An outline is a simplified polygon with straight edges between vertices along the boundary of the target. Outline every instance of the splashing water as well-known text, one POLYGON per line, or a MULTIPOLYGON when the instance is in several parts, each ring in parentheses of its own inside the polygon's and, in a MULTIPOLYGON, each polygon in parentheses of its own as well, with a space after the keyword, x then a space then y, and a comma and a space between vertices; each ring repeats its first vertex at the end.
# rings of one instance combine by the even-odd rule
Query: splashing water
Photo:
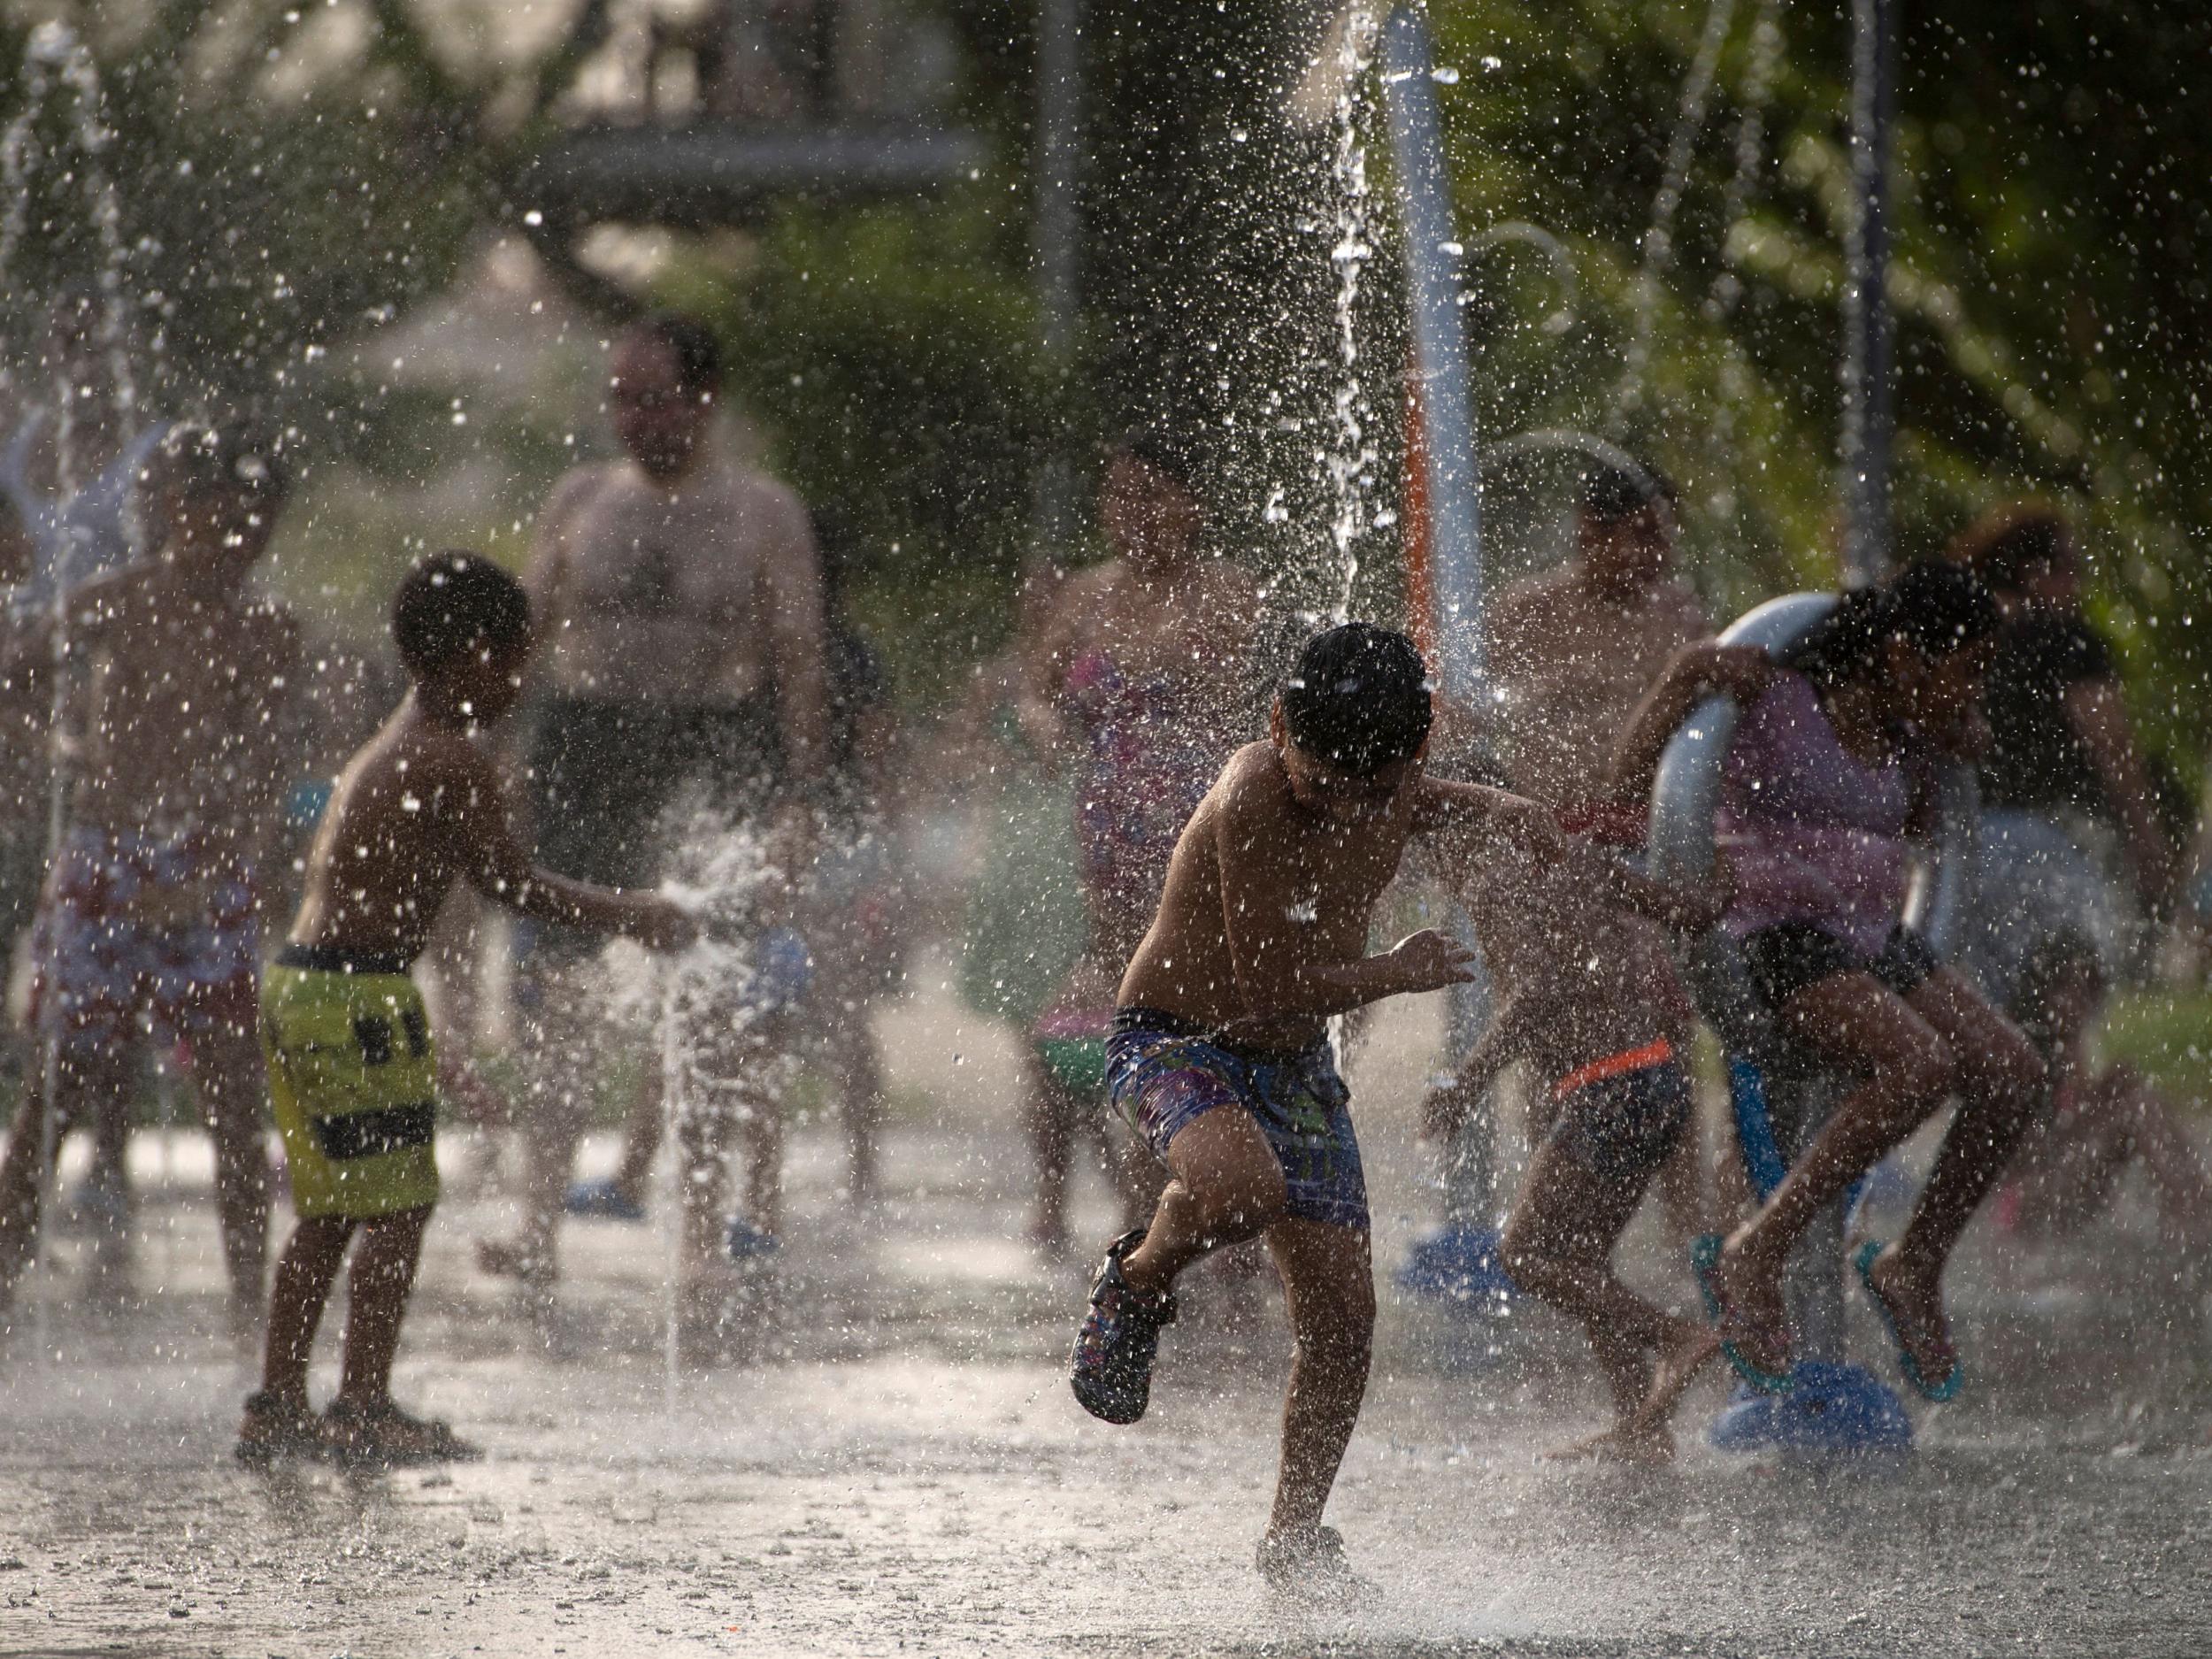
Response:
MULTIPOLYGON (((70 96, 74 158, 58 157, 81 188, 85 212, 100 246, 99 303, 95 337, 107 365, 120 440, 127 448, 138 434, 137 384, 127 348, 127 318, 125 276, 128 257, 118 195, 104 158, 114 136, 102 119, 104 94, 92 52, 65 24, 50 19, 34 29, 25 50, 24 105, 0 137, 0 186, 8 195, 0 219, 0 294, 17 294, 12 272, 29 224, 31 180, 42 160, 36 126, 57 96, 70 96)), ((53 678, 49 730, 58 735, 68 714, 69 593, 82 549, 82 531, 65 511, 57 511, 57 541, 50 552, 50 610, 53 678)), ((66 362, 57 362, 53 390, 58 407, 58 507, 65 507, 77 491, 75 426, 84 388, 74 384, 66 362)), ((60 1086, 59 1026, 50 1014, 41 1034, 40 1179, 50 1181, 58 1148, 54 1104, 60 1086)), ((49 868, 56 864, 66 835, 68 803, 73 780, 65 745, 55 744, 50 758, 46 849, 49 868)), ((143 556, 142 527, 134 507, 126 512, 125 527, 133 558, 143 556)), ((41 1227, 35 1249, 39 1280, 48 1279, 51 1227, 41 1227)), ((40 1294, 36 1306, 39 1349, 49 1353, 48 1296, 40 1294)), ((0 352, 0 386, 8 383, 17 352, 0 352)))
POLYGON ((680 954, 656 956, 626 941, 611 941, 602 956, 617 1018, 656 1028, 663 1094, 666 1180, 660 1202, 668 1224, 670 1256, 664 1290, 665 1399, 672 1410, 680 1384, 686 1204, 693 1184, 720 1187, 718 1164, 728 1129, 748 1123, 757 1110, 778 1110, 798 1071, 796 1058, 766 1040, 769 1020, 794 1000, 804 972, 805 949, 781 917, 793 887, 768 842, 752 828, 733 825, 702 808, 692 812, 675 845, 674 869, 661 889, 703 918, 702 936, 680 954))
POLYGON ((1334 109, 1334 150, 1332 173, 1336 198, 1330 258, 1336 280, 1334 314, 1340 377, 1333 396, 1333 442, 1319 454, 1333 505, 1330 536, 1342 584, 1331 620, 1347 621, 1361 565, 1362 538, 1390 521, 1371 504, 1379 454, 1371 431, 1374 416, 1359 375, 1356 313, 1363 268, 1373 256, 1375 237, 1362 125, 1366 81, 1379 25, 1372 10, 1361 5, 1349 11, 1340 23, 1336 47, 1340 88, 1334 109))

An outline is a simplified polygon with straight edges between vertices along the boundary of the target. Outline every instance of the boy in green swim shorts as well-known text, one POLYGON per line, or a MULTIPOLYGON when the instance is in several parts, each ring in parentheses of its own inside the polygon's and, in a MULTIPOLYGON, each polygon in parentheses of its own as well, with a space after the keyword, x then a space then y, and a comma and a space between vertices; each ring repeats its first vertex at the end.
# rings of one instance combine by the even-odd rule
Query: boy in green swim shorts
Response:
POLYGON ((666 898, 574 883, 535 867, 514 835, 510 801, 484 733, 512 708, 531 642, 528 601, 518 581, 493 564, 466 553, 442 552, 419 561, 402 584, 392 612, 395 642, 413 685, 400 707, 344 769, 311 854, 303 902, 286 946, 264 979, 261 1011, 273 1108, 286 1145, 298 1223, 280 1263, 272 1296, 262 1387, 247 1401, 236 1454, 250 1463, 301 1451, 365 1464, 419 1463, 474 1455, 445 1425, 411 1417, 393 1403, 388 1388, 399 1332, 439 1182, 434 1155, 436 1079, 432 1035, 410 970, 457 879, 538 920, 629 933, 657 948, 680 948, 696 935, 693 918, 666 898), (311 1414, 307 1394, 308 1358, 329 1290, 357 1233, 341 1389, 322 1418, 311 1414))

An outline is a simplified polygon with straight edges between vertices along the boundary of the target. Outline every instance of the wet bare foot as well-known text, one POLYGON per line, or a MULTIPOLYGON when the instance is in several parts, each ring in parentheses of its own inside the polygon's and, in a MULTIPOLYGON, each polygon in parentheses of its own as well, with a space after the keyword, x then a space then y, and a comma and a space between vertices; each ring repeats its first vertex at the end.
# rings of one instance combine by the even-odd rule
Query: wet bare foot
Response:
POLYGON ((1620 1425, 1622 1431, 1643 1432, 1663 1428, 1684 1390, 1719 1348, 1720 1334, 1705 1326, 1678 1320, 1671 1338, 1659 1348, 1654 1357, 1651 1381, 1640 1404, 1620 1425))
POLYGON ((1639 1466, 1656 1466, 1672 1463, 1676 1449, 1671 1432, 1663 1421, 1643 1423, 1632 1417, 1597 1434, 1548 1452, 1543 1455, 1550 1461, 1600 1461, 1639 1466))
POLYGON ((1710 1283, 1722 1306, 1717 1337, 1734 1345, 1735 1351, 1757 1370, 1779 1377, 1791 1371, 1788 1317, 1783 1293, 1781 1265, 1768 1265, 1738 1250, 1732 1240, 1722 1251, 1711 1271, 1710 1283))
POLYGON ((1917 1272, 1902 1260, 1894 1245, 1876 1256, 1866 1273, 1871 1287, 1887 1310, 1900 1341, 1918 1371, 1918 1381, 1926 1388, 1939 1388, 1955 1369, 1957 1358, 1943 1306, 1938 1274, 1917 1272))

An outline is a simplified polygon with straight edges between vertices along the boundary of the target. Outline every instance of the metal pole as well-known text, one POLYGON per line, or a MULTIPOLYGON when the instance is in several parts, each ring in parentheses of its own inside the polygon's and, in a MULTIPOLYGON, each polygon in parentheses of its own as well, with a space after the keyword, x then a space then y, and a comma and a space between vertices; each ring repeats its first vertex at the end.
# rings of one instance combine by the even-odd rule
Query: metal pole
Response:
MULTIPOLYGON (((1461 306, 1463 247, 1455 231, 1429 29, 1420 8, 1401 4, 1384 21, 1379 42, 1385 108, 1401 215, 1412 349, 1409 422, 1419 436, 1408 495, 1417 498, 1425 522, 1415 527, 1426 554, 1427 627, 1443 699, 1464 710, 1477 707, 1484 679, 1479 453, 1472 411, 1468 346, 1461 306)), ((1495 1124, 1486 1112, 1469 1121, 1445 1156, 1444 1241, 1466 1238, 1470 1258, 1485 1255, 1493 1246, 1495 1124)), ((1490 1016, 1487 984, 1460 987, 1452 995, 1448 1044, 1455 1058, 1471 1046, 1490 1016)), ((1468 1285, 1472 1260, 1447 1267, 1444 1276, 1468 1285)), ((1463 918, 1455 932, 1468 933, 1463 918)))
POLYGON ((1889 564, 1890 459, 1893 415, 1893 353, 1886 278, 1889 254, 1888 163, 1895 73, 1894 0, 1853 0, 1853 73, 1849 149, 1855 209, 1847 247, 1844 312, 1846 344, 1842 374, 1841 482, 1844 512, 1843 571, 1846 586, 1857 588, 1880 580, 1889 564))
MULTIPOLYGON (((1039 317, 1039 348, 1056 395, 1064 392, 1073 363, 1079 320, 1081 237, 1079 191, 1084 92, 1080 44, 1082 0, 1041 0, 1037 53, 1038 89, 1035 196, 1033 254, 1039 317)), ((1077 518, 1072 465, 1064 451, 1048 455, 1038 472, 1033 503, 1033 553, 1055 557, 1074 537, 1077 518)))
POLYGON ((1479 450, 1472 415, 1468 351, 1460 301, 1463 246, 1455 234, 1428 30, 1421 11, 1400 5, 1386 19, 1379 38, 1385 104, 1402 214, 1413 352, 1413 390, 1420 410, 1433 617, 1432 622, 1442 690, 1452 702, 1471 707, 1484 679, 1479 450))

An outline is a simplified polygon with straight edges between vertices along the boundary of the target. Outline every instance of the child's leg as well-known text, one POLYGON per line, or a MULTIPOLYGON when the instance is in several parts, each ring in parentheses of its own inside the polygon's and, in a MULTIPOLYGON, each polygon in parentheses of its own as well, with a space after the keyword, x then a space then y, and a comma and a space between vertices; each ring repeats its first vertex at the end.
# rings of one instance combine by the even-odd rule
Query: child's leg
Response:
POLYGON ((300 1218, 280 1258, 270 1298, 262 1393, 272 1399, 304 1407, 312 1345, 332 1286, 357 1222, 349 1217, 319 1217, 300 1218))
MULTIPOLYGON (((1270 1539, 1307 1540, 1317 1535, 1321 1517, 1363 1402, 1370 1367, 1375 1303, 1369 1236, 1365 1230, 1285 1219, 1270 1227, 1266 1236, 1284 1285, 1296 1347, 1284 1409, 1279 1479, 1269 1525, 1270 1539)), ((1238 1114, 1217 1112, 1197 1121, 1185 1134, 1216 1118, 1234 1118, 1238 1114)))
POLYGON ((664 1080, 661 1066, 649 1064, 641 1070, 625 1118, 619 1164, 612 1180, 617 1191, 634 1202, 643 1204, 652 1164, 660 1148, 665 1126, 664 1080))
POLYGON ((1607 1181, 1586 1169, 1555 1142, 1547 1141, 1534 1153, 1500 1242, 1501 1263, 1518 1287, 1583 1323, 1620 1417, 1626 1417, 1643 1402, 1651 1379, 1645 1353, 1667 1348, 1685 1325, 1631 1292, 1612 1272, 1609 1256, 1641 1197, 1646 1180, 1607 1181))
POLYGON ((730 1108, 723 1102, 694 1101, 691 1109, 676 1120, 676 1174, 683 1205, 683 1272, 695 1281, 713 1273, 726 1260, 723 1245, 729 1186, 730 1108))
POLYGON ((264 1060, 252 1028, 226 1024, 194 1040, 194 1070, 204 1112, 215 1144, 217 1205, 232 1293, 234 1324, 242 1331, 258 1323, 264 1305, 269 1201, 269 1166, 262 1117, 265 1087, 264 1060))
POLYGON ((1781 1010, 1791 1034, 1862 1074, 1862 1081, 1846 1095, 1766 1204, 1730 1238, 1714 1273, 1716 1286, 1730 1310, 1726 1333, 1762 1370, 1786 1371, 1786 1318, 1781 1278, 1789 1251, 1825 1207, 1942 1102, 1952 1087, 1956 1067, 1948 1043, 1913 1008, 1866 972, 1832 973, 1796 994, 1781 1010))
POLYGON ((1031 1234, 1033 1242, 1051 1250, 1064 1246, 1067 1240, 1066 1206, 1072 1150, 1074 1105, 1033 1045, 1025 1045, 1023 1064, 1026 1116, 1037 1171, 1037 1197, 1031 1234))
POLYGON ((857 998, 855 1010, 841 1020, 835 1004, 830 1010, 825 1051, 831 1079, 839 1097, 848 1153, 848 1196, 856 1208, 872 1202, 878 1187, 878 1145, 884 1109, 884 1087, 875 1037, 868 1021, 869 1005, 857 998))
POLYGON ((1285 1176, 1279 1156, 1249 1112, 1225 1106, 1202 1114, 1177 1133, 1168 1148, 1167 1162, 1174 1177, 1162 1193, 1144 1240, 1122 1260, 1120 1271, 1130 1286, 1144 1294, 1164 1294, 1185 1267, 1216 1248, 1258 1236, 1279 1222, 1287 1200, 1285 1176))
POLYGON ((2158 1197, 2162 1227, 2170 1244, 2188 1255, 2201 1255, 2212 1228, 2212 1186, 2193 1139, 2178 1120, 2165 1097, 2147 1080, 2126 1065, 2118 1065, 2091 1087, 2102 1115, 2124 1126, 2130 1150, 2142 1164, 2158 1197))
POLYGON ((1961 1102, 1904 1233, 1875 1263, 1872 1275, 1899 1325, 1901 1337, 1916 1354, 1931 1381, 1939 1381, 1949 1369, 1938 1352, 1947 1347, 1939 1281, 1947 1256, 1977 1208, 1999 1179, 2032 1123, 2043 1064, 2024 1036, 1957 976, 1940 969, 1912 991, 1909 1002, 1955 1056, 1955 1082, 1961 1102))
POLYGON ((355 1407, 373 1407, 389 1402, 391 1375, 406 1304, 416 1275, 423 1238, 433 1209, 426 1205, 361 1223, 362 1242, 355 1256, 349 1279, 349 1302, 339 1400, 355 1407))
POLYGON ((90 1048, 74 1056, 65 1048, 57 1071, 51 1128, 44 1125, 45 1080, 38 1045, 34 1045, 25 1088, 9 1133, 5 1155, 0 1161, 0 1311, 5 1310, 34 1252, 50 1167, 44 1156, 50 1150, 58 1156, 62 1141, 89 1098, 102 1089, 118 1086, 113 1073, 120 1070, 111 1052, 94 1059, 90 1048))
POLYGON ((772 1236, 781 1236, 781 1205, 785 1125, 781 1102, 763 1093, 746 1102, 743 1131, 748 1151, 746 1214, 755 1226, 772 1236))

